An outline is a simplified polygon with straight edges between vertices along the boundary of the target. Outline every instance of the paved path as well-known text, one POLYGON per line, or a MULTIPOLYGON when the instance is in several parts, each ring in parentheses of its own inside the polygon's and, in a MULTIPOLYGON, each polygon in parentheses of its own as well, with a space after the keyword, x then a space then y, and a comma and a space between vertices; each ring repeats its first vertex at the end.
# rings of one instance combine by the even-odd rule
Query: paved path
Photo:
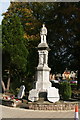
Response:
MULTIPOLYGON (((56 111, 46 111, 32 110, 18 108, 14 108, 0 105, 0 108, 2 108, 2 118, 70 118, 74 118, 74 111, 61 111, 63 112, 59 111, 58 112, 56 111)), ((53 119, 49 119, 51 120, 53 119)))

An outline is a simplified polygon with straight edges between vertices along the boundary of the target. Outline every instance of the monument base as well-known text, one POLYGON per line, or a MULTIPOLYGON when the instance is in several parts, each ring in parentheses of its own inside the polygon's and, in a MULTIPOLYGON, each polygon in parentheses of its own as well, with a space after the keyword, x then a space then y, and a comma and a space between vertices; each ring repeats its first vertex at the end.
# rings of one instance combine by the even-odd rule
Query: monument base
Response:
POLYGON ((59 96, 58 89, 54 87, 51 87, 47 89, 47 99, 51 102, 55 103, 55 102, 59 101, 60 97, 59 96))
POLYGON ((47 101, 47 92, 43 91, 45 92, 39 92, 39 100, 38 101, 44 102, 42 101, 47 101))
POLYGON ((37 76, 36 80, 37 78, 36 85, 36 89, 39 89, 39 91, 45 90, 45 91, 51 86, 51 82, 49 80, 50 69, 51 70, 48 66, 38 66, 37 69, 37 76))
POLYGON ((35 89, 33 89, 29 91, 29 94, 28 99, 33 102, 36 101, 38 101, 39 97, 38 98, 39 92, 39 90, 35 89))
POLYGON ((29 95, 28 99, 33 102, 38 101, 49 101, 54 103, 58 101, 59 101, 60 97, 59 96, 58 89, 57 89, 54 87, 49 87, 46 92, 45 90, 40 91, 36 89, 32 89, 29 93, 29 95))
POLYGON ((52 111, 65 111, 63 110, 67 111, 70 110, 68 111, 72 110, 71 111, 73 110, 74 112, 75 105, 78 105, 78 102, 66 102, 66 103, 62 101, 57 102, 55 103, 51 103, 46 101, 40 102, 42 101, 40 101, 36 102, 28 103, 29 109, 36 110, 43 110, 47 111, 45 110, 52 111))

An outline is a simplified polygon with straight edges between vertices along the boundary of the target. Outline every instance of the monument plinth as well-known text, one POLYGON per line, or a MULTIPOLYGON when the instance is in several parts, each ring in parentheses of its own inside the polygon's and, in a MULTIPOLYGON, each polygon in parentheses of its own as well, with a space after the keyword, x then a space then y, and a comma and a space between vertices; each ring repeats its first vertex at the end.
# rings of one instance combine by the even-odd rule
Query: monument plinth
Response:
POLYGON ((43 23, 43 28, 42 26, 40 34, 41 38, 41 42, 38 46, 37 49, 38 47, 39 60, 38 65, 36 69, 36 75, 37 73, 36 81, 36 85, 35 89, 32 89, 29 93, 29 100, 34 101, 38 101, 41 97, 45 99, 47 97, 48 100, 52 102, 58 101, 59 99, 58 89, 57 89, 53 87, 51 87, 51 82, 49 81, 49 77, 51 68, 48 67, 48 54, 49 50, 50 50, 48 45, 46 41, 47 29, 43 23))

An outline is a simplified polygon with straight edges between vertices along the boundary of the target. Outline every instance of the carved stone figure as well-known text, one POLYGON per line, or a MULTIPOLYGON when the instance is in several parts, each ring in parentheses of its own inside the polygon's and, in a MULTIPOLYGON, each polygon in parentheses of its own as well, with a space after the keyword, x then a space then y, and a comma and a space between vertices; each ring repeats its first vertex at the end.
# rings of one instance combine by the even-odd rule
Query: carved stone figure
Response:
POLYGON ((39 53, 39 65, 43 65, 43 66, 48 64, 48 51, 44 50, 40 51, 38 51, 39 53))
POLYGON ((40 33, 41 39, 41 43, 46 43, 46 41, 47 29, 45 26, 45 24, 43 24, 43 28, 42 26, 40 33))

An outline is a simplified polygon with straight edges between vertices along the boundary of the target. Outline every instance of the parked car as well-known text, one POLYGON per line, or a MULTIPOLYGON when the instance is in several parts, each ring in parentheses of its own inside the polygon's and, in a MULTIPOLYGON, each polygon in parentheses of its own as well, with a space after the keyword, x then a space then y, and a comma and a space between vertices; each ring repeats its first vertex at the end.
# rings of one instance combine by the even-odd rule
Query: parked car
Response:
POLYGON ((68 82, 68 80, 61 80, 60 82, 62 83, 63 82, 68 82))
POLYGON ((73 84, 77 84, 77 80, 71 80, 70 83, 73 84))
POLYGON ((50 82, 59 83, 59 81, 57 80, 50 80, 52 81, 50 82))

